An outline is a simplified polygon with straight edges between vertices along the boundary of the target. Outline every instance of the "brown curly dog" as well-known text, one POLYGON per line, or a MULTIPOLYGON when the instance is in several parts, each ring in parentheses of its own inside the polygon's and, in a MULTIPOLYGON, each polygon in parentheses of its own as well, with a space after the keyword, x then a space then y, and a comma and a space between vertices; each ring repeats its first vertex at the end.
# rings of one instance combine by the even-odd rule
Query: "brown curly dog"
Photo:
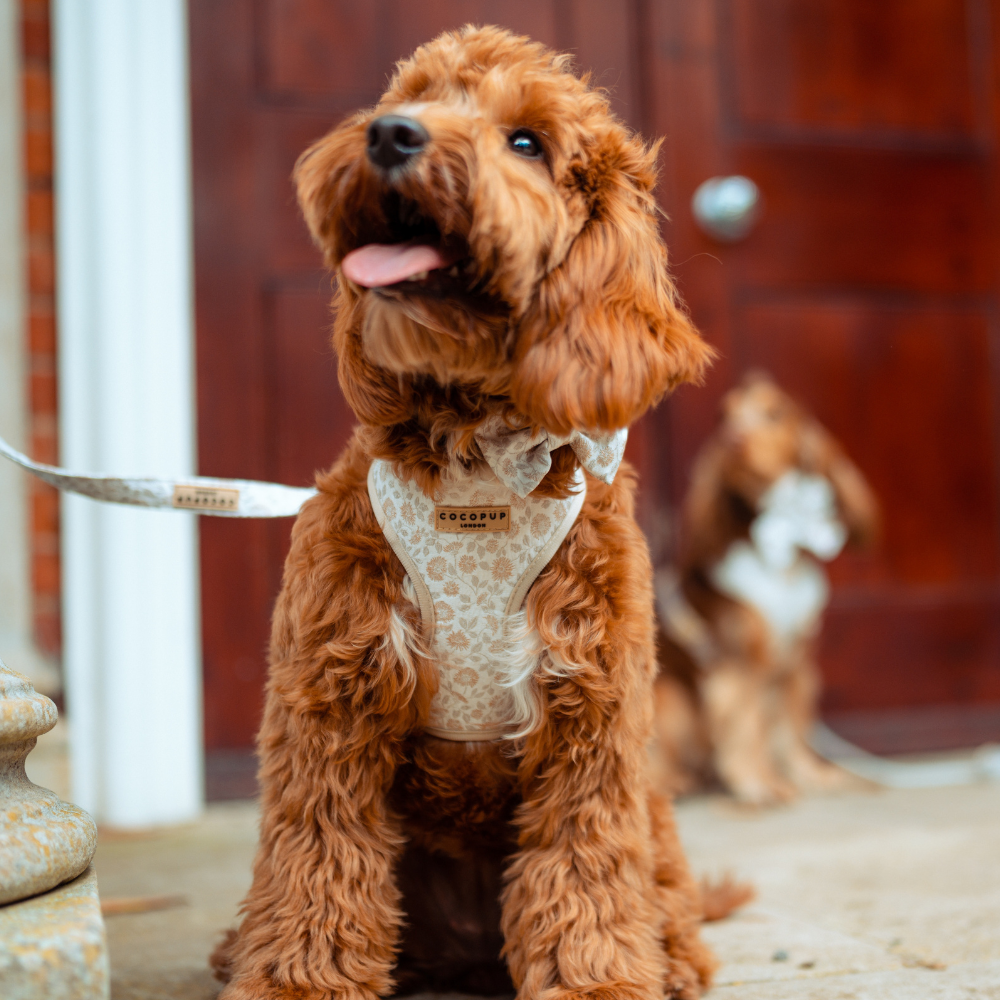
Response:
POLYGON ((298 193, 306 220, 338 282, 334 335, 341 387, 361 426, 297 519, 274 617, 265 715, 259 738, 262 814, 259 850, 241 924, 212 956, 226 998, 365 998, 430 988, 495 993, 513 988, 531 1000, 696 998, 709 982, 714 960, 698 936, 704 903, 686 865, 667 800, 653 794, 647 770, 655 663, 651 565, 633 515, 634 474, 619 462, 626 428, 673 385, 698 377, 711 354, 687 321, 669 278, 653 194, 656 153, 611 116, 606 98, 568 70, 568 58, 497 28, 467 28, 438 37, 400 64, 378 107, 355 115, 308 150, 297 165, 298 193))

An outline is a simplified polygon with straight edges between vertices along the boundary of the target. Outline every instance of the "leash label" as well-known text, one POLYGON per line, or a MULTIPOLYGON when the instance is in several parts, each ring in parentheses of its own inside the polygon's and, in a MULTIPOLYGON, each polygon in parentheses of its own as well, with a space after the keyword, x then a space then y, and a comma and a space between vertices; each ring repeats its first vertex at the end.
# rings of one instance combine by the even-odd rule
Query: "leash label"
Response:
POLYGON ((208 488, 191 485, 175 484, 173 493, 172 507, 196 510, 223 511, 236 511, 239 506, 239 489, 221 488, 208 488))
POLYGON ((434 522, 436 531, 461 533, 468 532, 484 532, 510 531, 510 506, 481 506, 475 507, 453 506, 434 506, 434 522))

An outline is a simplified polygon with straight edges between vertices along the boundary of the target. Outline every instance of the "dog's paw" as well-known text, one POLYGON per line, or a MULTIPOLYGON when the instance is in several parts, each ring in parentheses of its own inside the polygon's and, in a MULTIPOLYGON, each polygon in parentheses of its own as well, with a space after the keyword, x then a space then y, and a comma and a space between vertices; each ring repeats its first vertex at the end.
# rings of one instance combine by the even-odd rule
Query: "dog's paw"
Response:
POLYGON ((219 943, 209 957, 209 963, 215 978, 226 984, 232 978, 233 970, 233 953, 238 937, 236 929, 228 929, 223 935, 219 943))
POLYGON ((707 945, 696 935, 690 935, 669 954, 667 972, 663 993, 664 1000, 698 1000, 711 985, 713 976, 718 966, 718 961, 707 945))
POLYGON ((267 976, 238 976, 227 984, 218 996, 217 1000, 379 1000, 378 996, 370 990, 355 986, 350 986, 344 989, 311 988, 286 984, 276 984, 267 976))
POLYGON ((582 988, 552 987, 538 994, 538 1000, 664 1000, 663 988, 646 986, 625 981, 595 984, 582 988))
POLYGON ((780 778, 769 778, 761 776, 745 776, 729 782, 730 789, 737 801, 744 805, 756 807, 776 806, 793 801, 798 795, 797 789, 790 783, 780 778))
POLYGON ((837 765, 827 761, 818 759, 806 761, 796 768, 792 776, 797 788, 805 793, 830 793, 871 790, 878 787, 876 784, 847 771, 837 765))
POLYGON ((308 993, 297 987, 274 984, 268 977, 241 976, 231 980, 222 990, 216 1000, 329 1000, 331 996, 330 992, 316 992, 308 993))

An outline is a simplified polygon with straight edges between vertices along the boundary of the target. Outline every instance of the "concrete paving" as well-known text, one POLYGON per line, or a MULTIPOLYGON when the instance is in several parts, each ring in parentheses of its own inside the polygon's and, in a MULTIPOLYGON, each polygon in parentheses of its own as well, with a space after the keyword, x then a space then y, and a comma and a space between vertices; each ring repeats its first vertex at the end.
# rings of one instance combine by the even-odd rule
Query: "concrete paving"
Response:
POLYGON ((95 863, 102 900, 106 903, 133 897, 181 896, 184 904, 150 912, 107 915, 106 922, 112 979, 112 1000, 206 1000, 215 997, 220 987, 208 970, 207 959, 222 932, 236 922, 238 904, 247 891, 257 836, 257 810, 253 802, 213 804, 200 822, 168 830, 153 830, 143 833, 117 833, 100 829, 95 863))
POLYGON ((711 1000, 806 999, 813 1000, 983 1000, 1000 997, 1000 789, 995 784, 948 789, 891 791, 808 800, 784 809, 754 814, 741 812, 722 799, 706 799, 683 802, 679 810, 683 837, 696 870, 712 872, 728 868, 758 885, 759 901, 728 920, 707 927, 704 932, 723 962, 711 1000))
MULTIPOLYGON (((1000 1000, 1000 785, 929 790, 899 790, 812 799, 764 813, 742 810, 720 796, 688 799, 677 806, 681 830, 695 870, 707 874, 731 873, 755 882, 760 898, 738 915, 704 929, 723 964, 710 1000, 1000 1000)), ((252 802, 211 805, 202 821, 180 828, 123 834, 101 830, 95 862, 103 901, 128 905, 123 898, 183 896, 183 906, 106 917, 112 973, 112 1000, 209 1000, 218 994, 205 962, 220 932, 236 920, 238 902, 247 889, 256 836, 256 809, 252 802)))

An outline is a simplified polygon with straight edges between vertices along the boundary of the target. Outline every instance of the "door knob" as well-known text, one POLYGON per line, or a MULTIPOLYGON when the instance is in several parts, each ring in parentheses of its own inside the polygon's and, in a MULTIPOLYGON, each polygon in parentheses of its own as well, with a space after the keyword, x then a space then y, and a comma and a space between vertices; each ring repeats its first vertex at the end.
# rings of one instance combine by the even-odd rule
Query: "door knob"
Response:
POLYGON ((708 235, 718 241, 732 243, 742 240, 750 233, 760 215, 761 197, 759 189, 753 181, 742 175, 712 177, 702 183, 693 194, 691 205, 693 214, 700 228, 708 235))

